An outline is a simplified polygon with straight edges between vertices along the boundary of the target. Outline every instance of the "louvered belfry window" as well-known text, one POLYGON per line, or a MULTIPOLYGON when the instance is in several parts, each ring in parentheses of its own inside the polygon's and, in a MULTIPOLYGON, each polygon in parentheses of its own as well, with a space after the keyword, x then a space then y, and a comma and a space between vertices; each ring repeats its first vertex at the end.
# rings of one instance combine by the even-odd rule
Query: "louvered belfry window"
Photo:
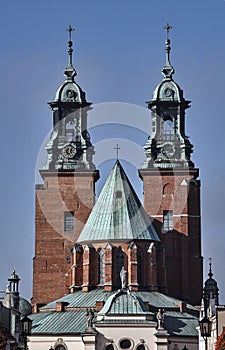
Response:
POLYGON ((64 212, 64 231, 73 231, 74 229, 74 212, 72 212, 66 211, 68 212, 64 212))

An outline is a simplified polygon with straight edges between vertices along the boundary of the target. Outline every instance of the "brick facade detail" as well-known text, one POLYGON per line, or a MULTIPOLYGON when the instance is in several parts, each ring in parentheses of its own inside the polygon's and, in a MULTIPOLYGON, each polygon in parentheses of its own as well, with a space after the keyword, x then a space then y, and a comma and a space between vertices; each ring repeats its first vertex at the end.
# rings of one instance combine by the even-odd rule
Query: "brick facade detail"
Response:
POLYGON ((202 295, 202 278, 203 274, 202 267, 201 244, 201 233, 200 192, 200 182, 198 179, 198 169, 192 168, 184 169, 143 169, 139 170, 140 177, 143 179, 144 191, 144 207, 147 212, 153 219, 153 224, 161 240, 161 244, 156 245, 157 283, 160 292, 166 292, 171 296, 187 301, 195 305, 199 305, 202 295), (164 211, 172 210, 173 220, 173 228, 167 232, 163 227, 163 219, 164 211))
POLYGON ((156 291, 158 290, 156 275, 156 258, 155 249, 150 247, 152 242, 144 241, 131 242, 133 243, 128 242, 121 244, 116 244, 116 241, 113 245, 105 242, 101 243, 93 243, 88 245, 80 246, 73 250, 73 260, 74 264, 71 276, 71 285, 74 286, 73 291, 78 288, 85 292, 98 287, 102 287, 106 291, 112 291, 121 288, 120 272, 123 265, 127 273, 126 284, 129 289, 135 291, 143 290, 156 291), (103 251, 104 267, 104 271, 100 272, 99 254, 100 250, 103 251), (124 259, 118 261, 118 253, 123 255, 124 259), (100 274, 104 276, 102 281, 100 277, 100 274), (76 258, 79 253, 79 259, 76 258), (78 285, 78 281, 80 281, 80 285, 78 285), (80 256, 82 254, 82 259, 80 256))
MULTIPOLYGON (((43 170, 41 173, 45 184, 36 186, 36 209, 35 232, 35 255, 33 263, 33 292, 32 303, 47 303, 60 297, 69 292, 71 280, 71 273, 73 276, 74 270, 70 268, 73 263, 71 259, 71 251, 83 227, 86 222, 95 201, 95 183, 98 178, 98 171, 84 170, 86 171, 51 171, 43 170), (70 231, 65 231, 64 222, 65 212, 70 212, 74 217, 74 229, 70 231)), ((76 273, 75 286, 84 282, 79 280, 76 273)), ((76 260, 82 259, 82 255, 77 254, 76 260)))

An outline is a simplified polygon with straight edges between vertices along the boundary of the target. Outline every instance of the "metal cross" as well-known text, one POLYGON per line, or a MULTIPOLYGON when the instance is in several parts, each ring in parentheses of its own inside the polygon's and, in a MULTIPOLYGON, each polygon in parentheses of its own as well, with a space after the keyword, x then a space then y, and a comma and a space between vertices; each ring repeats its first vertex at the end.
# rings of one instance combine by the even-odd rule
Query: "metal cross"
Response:
POLYGON ((172 28, 173 27, 168 24, 170 23, 167 23, 164 28, 165 30, 166 28, 167 37, 167 41, 169 38, 169 32, 172 28))
POLYGON ((118 161, 118 154, 120 149, 121 149, 117 143, 116 147, 113 148, 116 150, 116 158, 118 161))
POLYGON ((69 35, 69 38, 71 42, 72 31, 74 31, 74 27, 73 29, 71 26, 70 24, 69 27, 65 30, 68 31, 69 35))

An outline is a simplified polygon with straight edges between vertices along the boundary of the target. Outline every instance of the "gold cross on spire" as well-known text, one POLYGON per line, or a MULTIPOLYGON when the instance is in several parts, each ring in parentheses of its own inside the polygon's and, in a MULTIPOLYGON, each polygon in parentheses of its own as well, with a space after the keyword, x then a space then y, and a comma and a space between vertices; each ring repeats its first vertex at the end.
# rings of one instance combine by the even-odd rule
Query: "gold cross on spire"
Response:
POLYGON ((166 32, 167 40, 169 39, 169 33, 172 28, 173 27, 169 25, 171 24, 167 23, 164 28, 165 30, 166 28, 166 32))
POLYGON ((65 30, 68 31, 69 35, 69 39, 71 42, 72 35, 72 31, 74 31, 74 27, 73 29, 71 26, 70 24, 69 27, 65 30))
POLYGON ((118 161, 118 154, 120 149, 121 149, 117 143, 116 147, 113 148, 116 150, 116 158, 118 161))

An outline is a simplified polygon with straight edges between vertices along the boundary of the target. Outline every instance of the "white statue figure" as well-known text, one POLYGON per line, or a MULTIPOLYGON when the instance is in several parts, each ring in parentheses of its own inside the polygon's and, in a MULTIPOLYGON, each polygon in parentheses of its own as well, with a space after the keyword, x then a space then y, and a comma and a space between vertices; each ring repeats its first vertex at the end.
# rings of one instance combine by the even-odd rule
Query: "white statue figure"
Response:
POLYGON ((125 266, 123 266, 120 272, 121 285, 121 289, 125 289, 126 287, 127 281, 127 277, 126 279, 127 275, 127 272, 124 267, 125 266))
POLYGON ((158 321, 158 329, 163 329, 164 327, 163 328, 164 318, 164 314, 163 309, 159 308, 158 312, 156 316, 156 317, 158 321))

